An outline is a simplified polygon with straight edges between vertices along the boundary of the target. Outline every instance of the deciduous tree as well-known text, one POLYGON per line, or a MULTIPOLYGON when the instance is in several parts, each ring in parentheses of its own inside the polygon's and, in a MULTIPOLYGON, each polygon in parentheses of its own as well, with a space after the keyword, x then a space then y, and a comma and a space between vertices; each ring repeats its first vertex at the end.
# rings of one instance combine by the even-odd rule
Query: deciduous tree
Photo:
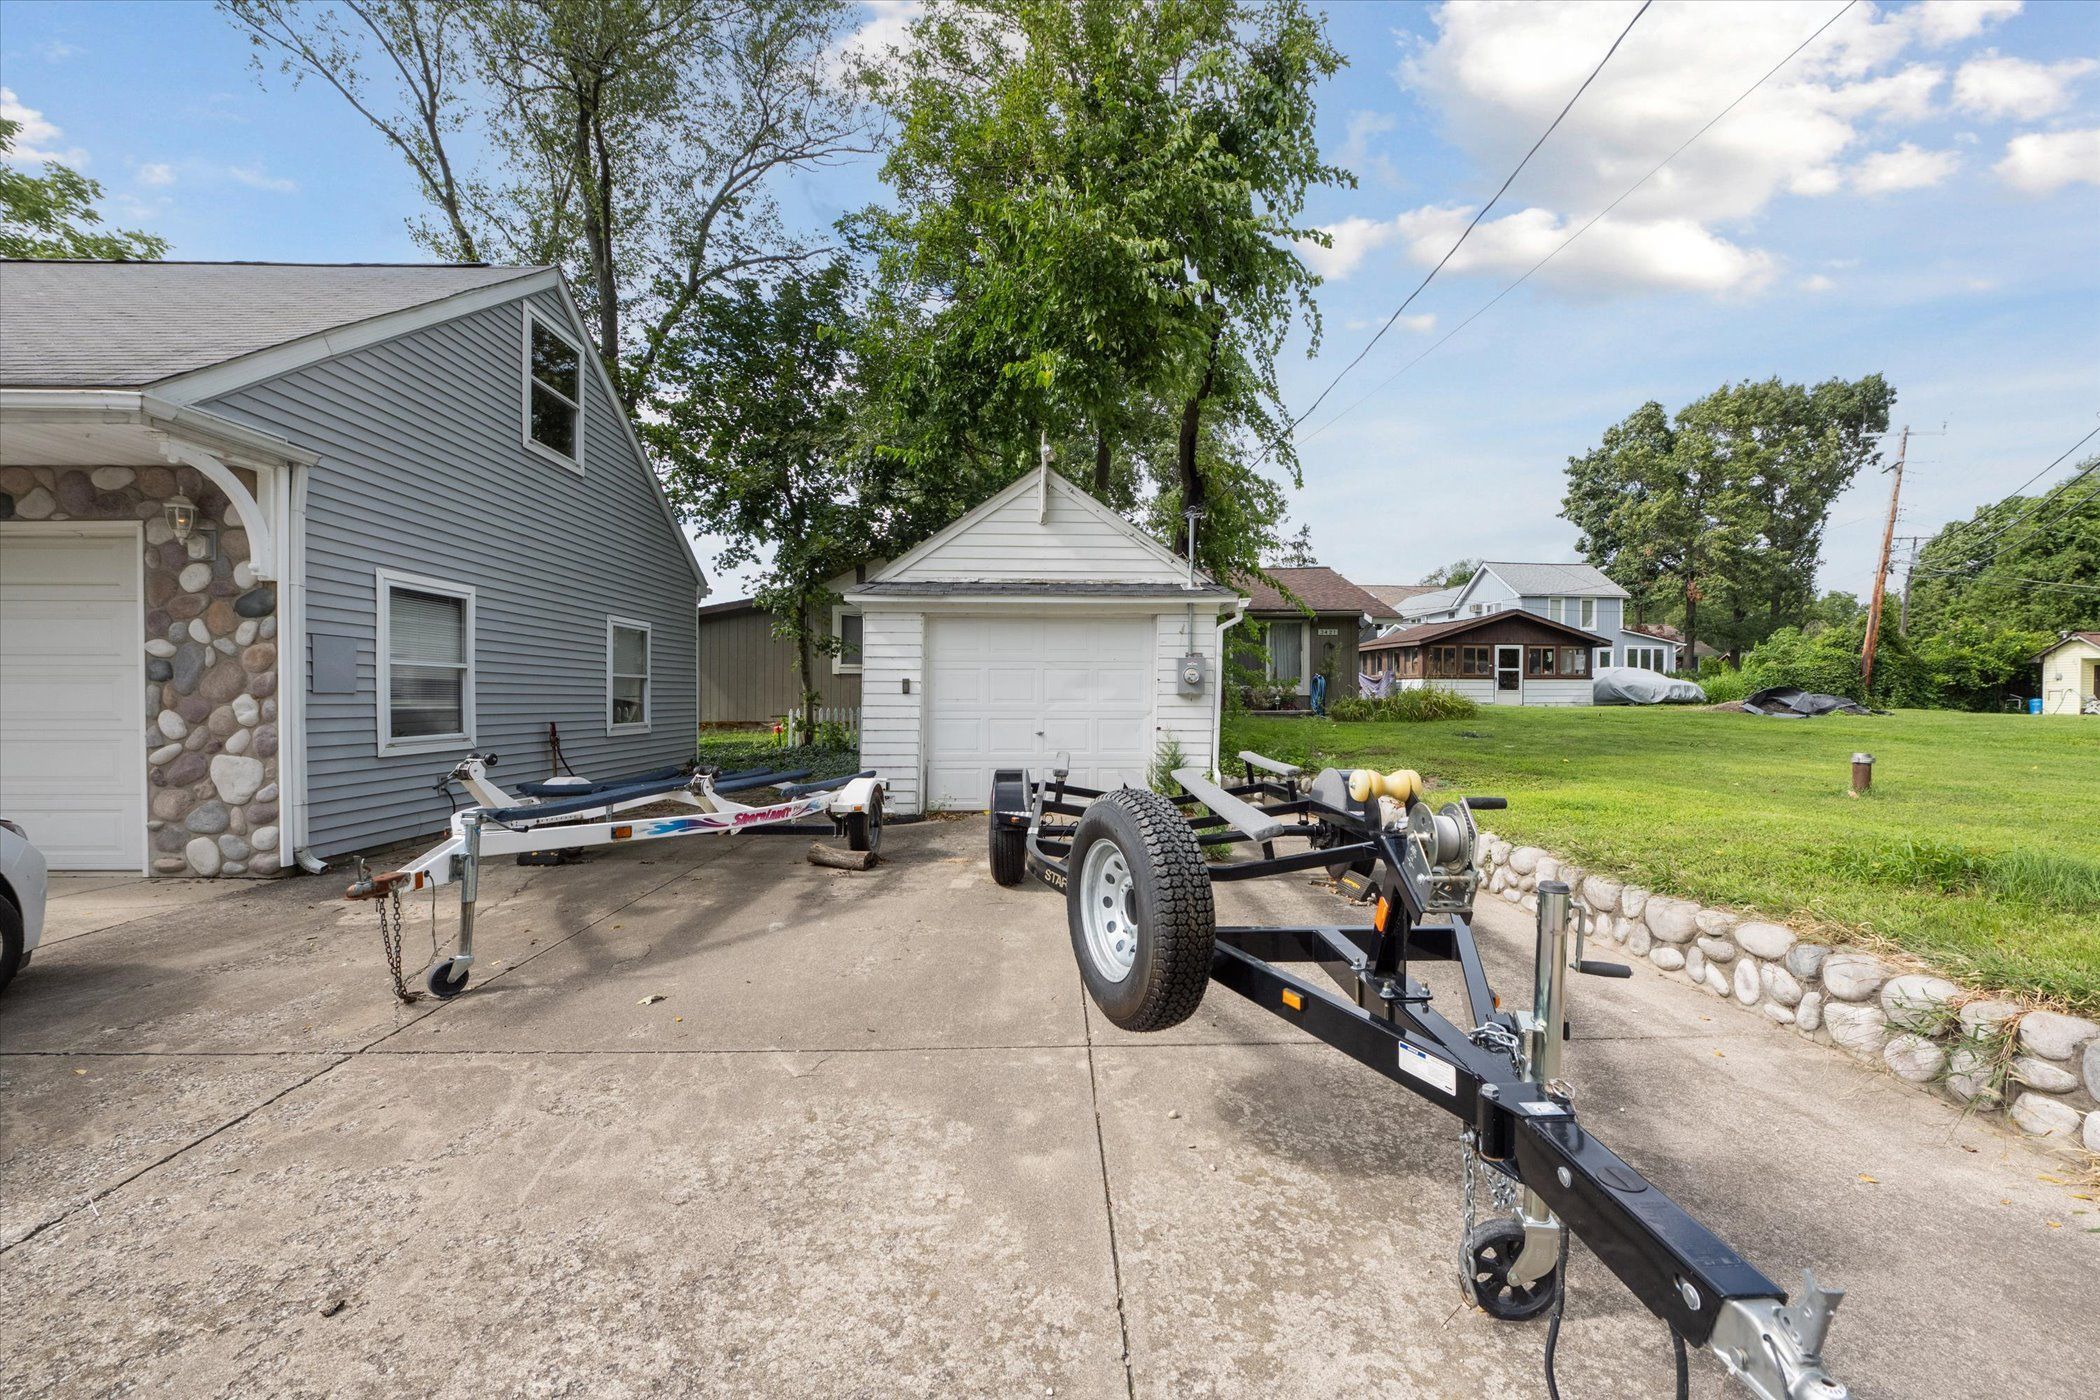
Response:
POLYGON ((6 163, 5 156, 13 147, 21 123, 0 117, 0 257, 30 259, 156 260, 167 252, 167 240, 141 231, 104 228, 96 204, 104 194, 99 183, 58 162, 46 162, 35 175, 6 163))

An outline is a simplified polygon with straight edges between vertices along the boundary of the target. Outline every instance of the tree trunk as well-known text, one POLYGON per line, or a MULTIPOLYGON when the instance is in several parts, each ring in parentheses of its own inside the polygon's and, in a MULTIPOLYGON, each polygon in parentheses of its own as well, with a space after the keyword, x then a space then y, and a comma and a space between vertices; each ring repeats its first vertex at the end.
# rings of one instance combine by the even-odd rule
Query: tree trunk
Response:
POLYGON ((802 745, 813 744, 818 695, 814 679, 813 656, 811 629, 814 625, 810 600, 804 597, 797 600, 798 614, 801 622, 796 635, 797 646, 798 678, 801 684, 803 720, 801 740, 802 745))
MULTIPOLYGON (((1197 465, 1197 453, 1202 405, 1213 391, 1223 323, 1221 318, 1210 337, 1204 375, 1193 397, 1185 402, 1181 416, 1177 448, 1177 469, 1184 510, 1201 509, 1205 504, 1205 485, 1197 465)), ((1190 545, 1188 533, 1177 531, 1174 550, 1187 558, 1190 545)))
POLYGON ((1112 468, 1112 458, 1109 436, 1105 425, 1097 422, 1095 429, 1096 436, 1092 486, 1093 494, 1099 499, 1106 500, 1111 482, 1112 468))

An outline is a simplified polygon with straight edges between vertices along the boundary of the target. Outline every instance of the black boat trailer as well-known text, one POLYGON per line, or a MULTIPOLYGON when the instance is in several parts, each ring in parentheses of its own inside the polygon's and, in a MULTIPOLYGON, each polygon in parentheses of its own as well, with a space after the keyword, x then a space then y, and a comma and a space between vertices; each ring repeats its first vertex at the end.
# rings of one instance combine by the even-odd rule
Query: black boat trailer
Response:
POLYGON ((1015 886, 1028 874, 1066 895, 1068 929, 1089 995, 1112 1021, 1130 1031, 1162 1030, 1191 1016, 1213 980, 1456 1116, 1462 1126, 1464 1224, 1460 1280, 1468 1298, 1496 1319, 1519 1320, 1551 1312, 1545 1357, 1548 1392, 1557 1395, 1553 1366, 1571 1231, 1672 1331, 1679 1396, 1689 1391, 1685 1344, 1706 1349, 1761 1400, 1844 1400, 1849 1390, 1823 1370, 1821 1350, 1842 1291, 1820 1288, 1808 1272, 1794 1300, 1580 1125, 1561 1068, 1567 973, 1626 978, 1630 967, 1584 957, 1589 915, 1560 881, 1539 884, 1533 994, 1528 1008, 1506 1011, 1486 980, 1471 924, 1479 836, 1472 812, 1505 808, 1503 798, 1469 797, 1432 810, 1413 771, 1325 770, 1309 778, 1301 768, 1242 752, 1243 780, 1219 785, 1194 769, 1176 771, 1177 797, 1128 788, 1106 793, 1069 784, 1065 760, 1049 776, 999 770, 991 791, 990 860, 995 881, 1015 886), (1218 926, 1212 885, 1324 868, 1372 914, 1367 925, 1218 926), (1456 962, 1466 1005, 1465 1029, 1438 1012, 1412 964, 1456 962), (1259 858, 1207 861, 1203 848, 1230 842, 1258 846, 1259 858), (1483 1181, 1497 1209, 1475 1223, 1476 1179, 1483 1181))

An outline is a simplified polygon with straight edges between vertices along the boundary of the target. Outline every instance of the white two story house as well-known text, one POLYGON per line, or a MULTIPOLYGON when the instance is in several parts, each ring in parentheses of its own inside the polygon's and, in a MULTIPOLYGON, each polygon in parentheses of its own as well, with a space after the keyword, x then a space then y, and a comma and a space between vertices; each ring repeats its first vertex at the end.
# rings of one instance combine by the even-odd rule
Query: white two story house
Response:
POLYGON ((1628 626, 1624 617, 1628 592, 1592 565, 1488 561, 1461 587, 1411 598, 1400 606, 1409 626, 1480 616, 1518 608, 1607 639, 1612 645, 1596 650, 1595 667, 1634 666, 1666 673, 1679 669, 1679 644, 1669 638, 1628 626))

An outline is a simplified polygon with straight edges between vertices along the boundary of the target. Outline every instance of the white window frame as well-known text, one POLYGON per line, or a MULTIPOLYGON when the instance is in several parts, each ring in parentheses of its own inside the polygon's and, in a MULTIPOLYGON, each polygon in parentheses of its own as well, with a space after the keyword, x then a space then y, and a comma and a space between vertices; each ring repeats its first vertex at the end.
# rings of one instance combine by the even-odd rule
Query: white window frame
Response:
POLYGON ((1593 631, 1596 624, 1596 599, 1592 597, 1584 597, 1579 600, 1579 607, 1580 627, 1593 631))
POLYGON ((376 752, 384 756, 450 751, 475 742, 477 725, 476 710, 476 590, 471 586, 379 568, 375 573, 375 595, 377 635, 376 752), (463 600, 465 633, 461 704, 463 731, 444 735, 424 735, 395 739, 391 729, 391 596, 395 588, 457 598, 463 600))
MULTIPOLYGON (((556 463, 580 475, 584 473, 585 407, 589 369, 586 357, 589 352, 562 327, 527 303, 523 309, 520 349, 521 379, 521 439, 526 450, 556 463), (531 348, 534 326, 545 329, 577 353, 577 397, 575 401, 575 454, 573 458, 537 441, 532 435, 531 396, 537 381, 533 373, 531 348)), ((560 391, 551 386, 540 385, 559 397, 560 391)))
POLYGON ((623 735, 649 733, 653 726, 653 629, 650 622, 608 615, 607 619, 606 642, 605 724, 607 735, 623 735), (644 639, 643 718, 640 722, 614 723, 615 640, 618 629, 642 632, 644 639))
POLYGON ((831 637, 843 640, 842 619, 849 615, 860 617, 862 621, 862 662, 846 662, 842 651, 834 651, 831 655, 831 670, 834 675, 860 675, 864 666, 866 640, 865 627, 866 619, 863 611, 845 604, 833 605, 831 612, 831 637))
POLYGON ((1599 670, 1611 667, 1613 663, 1613 649, 1609 647, 1597 649, 1595 669, 1599 670))

